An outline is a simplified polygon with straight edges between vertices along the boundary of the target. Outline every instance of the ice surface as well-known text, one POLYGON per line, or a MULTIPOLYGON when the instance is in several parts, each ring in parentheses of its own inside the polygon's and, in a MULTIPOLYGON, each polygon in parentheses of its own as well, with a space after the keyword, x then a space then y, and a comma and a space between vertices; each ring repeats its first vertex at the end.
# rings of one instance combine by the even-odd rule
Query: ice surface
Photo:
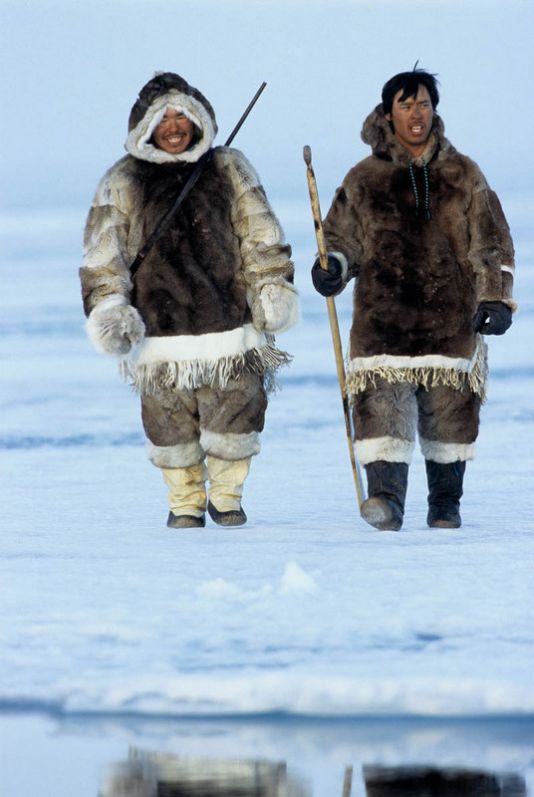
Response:
MULTIPOLYGON (((531 130, 532 103, 516 101, 530 96, 533 5, 521 0, 342 2, 206 2, 200 27, 197 3, 138 3, 12 2, 2 2, 5 118, 1 177, 4 210, 0 215, 0 477, 3 501, 0 543, 0 792, 3 797, 93 797, 108 765, 125 760, 129 747, 197 756, 284 759, 313 785, 313 797, 341 796, 344 764, 354 764, 353 797, 362 796, 361 765, 422 763, 522 772, 534 784, 533 574, 534 266, 532 147, 528 134, 509 139, 498 120, 521 119, 521 130, 531 130), (114 364, 93 352, 84 334, 77 274, 84 214, 101 172, 122 154, 126 117, 139 88, 155 69, 183 69, 216 107, 222 142, 263 78, 269 86, 236 141, 257 168, 293 245, 303 308, 301 325, 278 341, 294 354, 294 365, 281 376, 281 391, 271 400, 261 454, 254 463, 244 497, 250 523, 233 531, 210 526, 200 532, 171 532, 164 526, 167 510, 163 481, 145 458, 137 398, 118 378, 114 364), (315 247, 301 152, 310 143, 324 210, 346 167, 367 152, 357 133, 384 80, 417 60, 439 76, 447 132, 458 149, 474 155, 503 200, 517 244, 519 313, 506 337, 490 341, 491 377, 476 462, 468 467, 461 531, 430 532, 425 525, 424 470, 418 454, 411 469, 405 530, 399 534, 377 533, 358 520, 325 307, 308 280, 315 247)), ((345 341, 351 305, 349 293, 336 300, 345 341)))
MULTIPOLYGON (((167 530, 165 488, 158 472, 146 460, 136 395, 118 379, 114 363, 93 352, 85 336, 77 276, 84 211, 11 214, 1 217, 3 250, 0 337, 1 397, 0 430, 3 534, 0 539, 0 572, 2 586, 0 708, 16 712, 1 720, 7 757, 21 734, 26 748, 37 735, 35 754, 45 772, 59 754, 43 740, 60 737, 62 754, 79 748, 65 722, 84 718, 87 752, 93 762, 125 757, 119 741, 155 747, 159 731, 92 731, 89 718, 161 718, 242 717, 297 716, 313 718, 311 727, 261 726, 262 754, 295 757, 313 779, 319 796, 341 777, 344 761, 370 761, 369 745, 374 744, 374 761, 404 761, 417 749, 437 761, 529 769, 534 731, 522 725, 534 711, 533 522, 532 490, 533 428, 534 239, 527 222, 532 216, 531 197, 505 197, 516 239, 520 311, 506 337, 490 340, 491 377, 476 461, 468 467, 461 530, 427 530, 423 460, 417 453, 411 468, 405 527, 401 533, 376 532, 359 520, 347 453, 340 399, 324 302, 310 287, 309 268, 314 255, 312 222, 305 202, 273 201, 293 244, 302 306, 302 323, 278 341, 294 355, 293 365, 280 376, 281 389, 271 400, 261 455, 254 460, 244 499, 250 522, 240 529, 167 530), (343 744, 342 727, 324 729, 333 747, 325 752, 322 731, 312 736, 316 720, 353 723, 357 717, 368 734, 343 744), (468 725, 391 731, 392 717, 437 723, 440 716, 468 725), (474 716, 491 720, 513 716, 502 733, 479 726, 476 745, 468 727, 474 716), (30 721, 21 710, 50 711, 63 721, 30 721), (369 737, 369 715, 387 724, 369 737), (269 748, 269 734, 280 741, 269 748)), ((207 744, 198 726, 178 739, 181 751, 254 754, 254 730, 214 733, 217 742, 207 744)), ((337 299, 342 335, 347 338, 351 302, 348 294, 337 299)), ((68 793, 58 780, 53 797, 68 793)))
MULTIPOLYGON (((278 711, 309 715, 497 715, 534 712, 533 645, 533 529, 531 488, 534 373, 531 348, 533 329, 533 241, 524 225, 525 203, 510 203, 517 210, 518 298, 521 309, 508 335, 490 340, 491 379, 476 462, 468 467, 461 531, 427 530, 422 459, 417 455, 411 470, 404 532, 378 533, 359 520, 347 457, 340 401, 324 303, 310 288, 308 273, 314 251, 307 205, 296 202, 287 214, 302 298, 302 323, 278 341, 294 354, 294 365, 280 377, 281 389, 272 399, 261 454, 254 462, 244 499, 250 522, 243 528, 172 532, 165 527, 166 495, 159 472, 146 461, 136 396, 118 380, 114 364, 93 352, 84 335, 77 276, 83 212, 5 215, 2 221, 5 246, 1 327, 2 405, 0 432, 4 500, 0 563, 4 588, 0 700, 4 706, 52 706, 65 712, 130 712, 166 715, 245 714, 278 711)), ((345 335, 350 315, 349 295, 340 298, 337 307, 345 335)))

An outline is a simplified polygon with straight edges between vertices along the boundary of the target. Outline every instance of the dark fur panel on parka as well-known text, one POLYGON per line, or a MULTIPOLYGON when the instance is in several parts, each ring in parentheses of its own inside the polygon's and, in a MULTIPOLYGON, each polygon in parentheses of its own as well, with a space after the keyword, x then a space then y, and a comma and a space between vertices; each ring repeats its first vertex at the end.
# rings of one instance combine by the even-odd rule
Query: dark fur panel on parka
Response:
MULTIPOLYGON (((170 228, 157 242, 136 275, 132 301, 141 313, 149 336, 190 335, 227 331, 250 321, 250 312, 246 300, 246 287, 240 265, 239 241, 230 224, 230 208, 234 199, 232 186, 227 175, 211 160, 174 218, 170 228)), ((145 237, 150 234, 173 201, 195 166, 185 164, 153 164, 139 161, 135 163, 134 180, 139 191, 145 237)))
POLYGON ((474 162, 457 153, 444 137, 439 119, 425 160, 413 162, 412 171, 416 191, 410 174, 408 153, 396 141, 383 117, 376 110, 371 116, 374 139, 378 142, 376 153, 362 161, 349 172, 337 193, 325 221, 325 232, 329 250, 343 252, 349 264, 349 276, 358 277, 355 292, 355 319, 351 335, 351 358, 386 354, 407 357, 438 355, 454 358, 471 358, 475 349, 472 319, 479 301, 503 299, 501 265, 513 263, 513 250, 507 225, 497 198, 488 188, 483 176, 474 162), (428 181, 430 220, 424 214, 425 170, 428 181))

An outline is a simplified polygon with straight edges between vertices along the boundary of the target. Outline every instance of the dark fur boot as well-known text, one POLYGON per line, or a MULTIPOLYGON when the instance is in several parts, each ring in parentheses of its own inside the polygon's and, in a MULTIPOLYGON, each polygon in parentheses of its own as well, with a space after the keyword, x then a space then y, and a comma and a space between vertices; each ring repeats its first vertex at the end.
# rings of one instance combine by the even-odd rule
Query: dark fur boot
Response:
POLYGON ((452 463, 442 464, 429 460, 425 460, 429 492, 428 499, 429 508, 427 518, 428 526, 439 528, 457 528, 461 527, 460 506, 460 499, 463 493, 463 481, 465 470, 465 461, 459 461, 452 463))
POLYGON ((402 526, 407 485, 408 473, 408 464, 398 462, 389 462, 380 460, 365 465, 368 485, 368 498, 362 503, 361 514, 365 521, 379 530, 399 530, 402 526))

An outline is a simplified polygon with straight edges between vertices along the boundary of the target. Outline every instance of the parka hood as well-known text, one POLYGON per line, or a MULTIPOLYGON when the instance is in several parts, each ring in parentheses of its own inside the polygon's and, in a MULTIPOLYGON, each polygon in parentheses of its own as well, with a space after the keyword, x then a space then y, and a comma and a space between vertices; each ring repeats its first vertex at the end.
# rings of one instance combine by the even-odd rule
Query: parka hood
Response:
POLYGON ((180 76, 171 72, 158 73, 143 86, 131 110, 128 125, 129 133, 124 147, 133 157, 154 163, 196 162, 211 146, 218 130, 213 107, 200 91, 190 85, 180 76), (168 153, 154 145, 151 140, 153 132, 161 120, 167 108, 180 111, 193 122, 199 134, 186 152, 175 154, 168 153))
POLYGON ((416 166, 421 166, 430 161, 438 148, 442 151, 454 151, 449 141, 445 138, 443 121, 439 115, 434 112, 432 130, 424 152, 417 159, 413 159, 409 152, 402 146, 396 138, 384 113, 381 102, 368 116, 363 125, 361 136, 363 142, 371 146, 374 155, 396 162, 413 162, 416 166))

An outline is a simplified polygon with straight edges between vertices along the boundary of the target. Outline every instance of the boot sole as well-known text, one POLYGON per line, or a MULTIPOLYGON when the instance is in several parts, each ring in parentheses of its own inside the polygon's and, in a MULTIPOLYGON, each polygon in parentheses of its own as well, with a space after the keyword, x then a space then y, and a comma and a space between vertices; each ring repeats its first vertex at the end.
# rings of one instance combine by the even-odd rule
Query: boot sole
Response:
POLYGON ((444 509, 439 507, 431 507, 427 515, 427 525, 431 528, 444 528, 453 529, 461 527, 462 523, 461 517, 458 511, 444 509))
POLYGON ((361 509, 361 516, 368 524, 379 530, 387 530, 396 531, 401 530, 402 522, 394 518, 390 508, 382 499, 372 497, 363 502, 361 509))
POLYGON ((427 525, 431 528, 456 529, 461 527, 461 521, 451 520, 445 520, 435 519, 437 520, 427 521, 427 525))

